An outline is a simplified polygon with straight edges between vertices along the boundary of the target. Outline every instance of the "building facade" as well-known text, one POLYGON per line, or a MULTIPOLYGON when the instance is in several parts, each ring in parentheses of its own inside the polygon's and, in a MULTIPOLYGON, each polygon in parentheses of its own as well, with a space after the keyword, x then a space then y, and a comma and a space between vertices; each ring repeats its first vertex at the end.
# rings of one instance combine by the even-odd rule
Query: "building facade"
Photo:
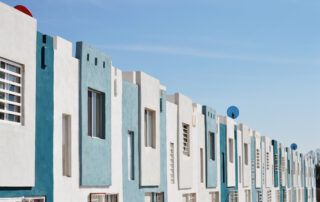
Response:
POLYGON ((139 71, 123 72, 112 65, 112 60, 110 56, 83 42, 77 42, 75 46, 75 58, 72 54, 73 47, 72 43, 58 36, 50 36, 37 31, 37 22, 24 7, 13 8, 0 2, 0 48, 0 64, 0 202, 198 202, 244 202, 316 202, 315 175, 315 163, 312 159, 273 140, 244 124, 239 124, 232 118, 218 115, 212 107, 195 103, 188 97, 180 93, 169 95, 166 88, 158 79, 139 71))

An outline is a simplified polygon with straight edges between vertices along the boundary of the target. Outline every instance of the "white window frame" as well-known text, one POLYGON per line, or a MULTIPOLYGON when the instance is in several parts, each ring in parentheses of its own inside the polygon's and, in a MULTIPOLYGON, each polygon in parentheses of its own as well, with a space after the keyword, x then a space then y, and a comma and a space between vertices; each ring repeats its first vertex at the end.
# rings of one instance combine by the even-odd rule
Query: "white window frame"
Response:
POLYGON ((104 119, 105 111, 103 111, 104 99, 104 93, 95 90, 90 88, 88 88, 88 136, 96 138, 104 139, 104 130, 103 132, 104 119), (91 93, 91 102, 90 100, 89 93, 91 93), (95 94, 96 98, 94 100, 94 96, 95 94), (95 105, 94 101, 96 101, 95 105), (96 97, 99 96, 99 98, 96 97), (97 102, 101 101, 100 102, 100 103, 97 102), (95 110, 96 113, 94 113, 95 110), (98 111, 99 114, 97 114, 98 111))
POLYGON ((14 124, 23 125, 24 121, 24 110, 23 106, 24 78, 24 66, 20 64, 1 58, 0 59, 0 74, 4 74, 4 78, 0 78, 0 82, 4 84, 4 88, 0 88, 0 93, 4 95, 4 99, 0 99, 0 103, 4 105, 3 109, 0 108, 0 122, 6 123, 10 123, 14 124), (18 82, 10 81, 7 77, 7 76, 16 77, 14 78, 19 78, 20 82, 18 82), (10 101, 9 98, 9 94, 12 96, 18 97, 20 98, 18 102, 16 101, 10 101), (10 70, 9 69, 8 65, 15 67, 17 69, 19 69, 19 73, 14 72, 10 70), (9 89, 9 85, 17 88, 21 88, 19 92, 13 91, 9 89), (18 120, 10 120, 9 116, 13 116, 13 118, 18 120), (10 111, 9 106, 15 108, 15 110, 11 110, 10 111), (4 64, 4 67, 2 67, 2 64, 4 64), (1 117, 3 114, 3 120, 1 117))

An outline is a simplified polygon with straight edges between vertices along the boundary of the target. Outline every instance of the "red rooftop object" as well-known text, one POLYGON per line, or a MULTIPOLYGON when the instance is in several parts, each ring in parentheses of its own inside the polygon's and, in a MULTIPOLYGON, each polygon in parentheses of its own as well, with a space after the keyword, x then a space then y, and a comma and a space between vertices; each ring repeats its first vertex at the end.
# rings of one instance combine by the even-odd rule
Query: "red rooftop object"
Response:
POLYGON ((32 13, 29 11, 29 9, 22 5, 16 5, 14 8, 30 16, 31 17, 33 17, 32 13))

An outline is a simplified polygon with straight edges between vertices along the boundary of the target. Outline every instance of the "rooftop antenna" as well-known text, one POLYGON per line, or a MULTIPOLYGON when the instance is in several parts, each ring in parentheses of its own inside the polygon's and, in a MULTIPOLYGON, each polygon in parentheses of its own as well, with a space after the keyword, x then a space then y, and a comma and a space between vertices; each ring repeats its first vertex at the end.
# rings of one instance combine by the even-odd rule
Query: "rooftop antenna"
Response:
POLYGON ((227 109, 227 113, 228 117, 233 118, 231 119, 236 119, 239 115, 239 109, 235 106, 231 106, 227 109))

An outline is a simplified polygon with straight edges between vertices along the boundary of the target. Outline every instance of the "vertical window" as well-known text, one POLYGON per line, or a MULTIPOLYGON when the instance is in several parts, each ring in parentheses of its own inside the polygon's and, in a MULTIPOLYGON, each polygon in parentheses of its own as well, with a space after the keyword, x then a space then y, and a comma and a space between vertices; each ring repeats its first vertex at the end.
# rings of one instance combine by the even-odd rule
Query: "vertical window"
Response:
POLYGON ((163 110, 163 107, 162 109, 163 106, 162 107, 163 102, 162 100, 164 99, 160 98, 160 112, 164 111, 163 110))
POLYGON ((287 166, 288 174, 290 174, 290 160, 287 160, 287 166))
POLYGON ((267 163, 267 170, 271 169, 270 168, 270 164, 269 160, 270 156, 269 158, 269 152, 267 152, 266 156, 267 160, 266 158, 267 162, 266 165, 267 163))
POLYGON ((128 144, 127 148, 128 152, 128 172, 129 180, 134 180, 134 133, 133 131, 129 131, 128 134, 128 144))
POLYGON ((182 123, 183 135, 183 154, 188 155, 186 156, 190 156, 190 136, 189 125, 184 123, 182 123))
POLYGON ((249 156, 248 152, 249 154, 248 149, 248 144, 246 143, 244 143, 244 153, 245 163, 246 167, 248 164, 248 154, 249 156))
POLYGON ((231 138, 228 139, 229 149, 229 162, 232 163, 233 163, 233 157, 234 156, 233 152, 234 154, 233 149, 233 139, 231 138))
POLYGON ((260 150, 258 149, 256 149, 256 163, 257 165, 256 166, 258 170, 260 167, 260 150))
POLYGON ((95 59, 95 66, 97 66, 98 62, 97 56, 95 59))
POLYGON ((22 66, 18 64, 0 58, 0 120, 14 122, 18 123, 22 123, 22 104, 23 72, 22 66))
POLYGON ((89 61, 89 57, 90 57, 88 52, 87 55, 87 61, 89 61))
POLYGON ((105 61, 103 61, 103 68, 105 68, 105 61))
POLYGON ((170 178, 171 184, 174 184, 175 180, 174 167, 174 143, 170 143, 170 163, 169 161, 170 169, 170 178))
POLYGON ((210 159, 214 161, 215 159, 215 133, 209 132, 209 136, 210 148, 210 159))
POLYGON ((222 178, 224 184, 225 182, 225 156, 223 152, 222 154, 222 178))
POLYGON ((63 176, 71 177, 71 135, 71 117, 72 116, 63 114, 62 117, 62 151, 63 169, 63 176))
POLYGON ((104 94, 100 92, 99 92, 89 89, 88 94, 88 132, 89 136, 101 138, 104 138, 103 130, 104 110, 103 104, 104 102, 104 94))
POLYGON ((242 167, 241 156, 239 156, 239 183, 241 183, 242 177, 242 167))
POLYGON ((115 79, 114 82, 114 95, 116 98, 117 94, 117 79, 115 79))
POLYGON ((145 127, 145 146, 148 147, 156 148, 155 127, 155 112, 147 109, 145 109, 145 115, 144 119, 145 127))
POLYGON ((200 148, 200 180, 202 184, 204 181, 204 167, 203 152, 203 148, 200 148))

